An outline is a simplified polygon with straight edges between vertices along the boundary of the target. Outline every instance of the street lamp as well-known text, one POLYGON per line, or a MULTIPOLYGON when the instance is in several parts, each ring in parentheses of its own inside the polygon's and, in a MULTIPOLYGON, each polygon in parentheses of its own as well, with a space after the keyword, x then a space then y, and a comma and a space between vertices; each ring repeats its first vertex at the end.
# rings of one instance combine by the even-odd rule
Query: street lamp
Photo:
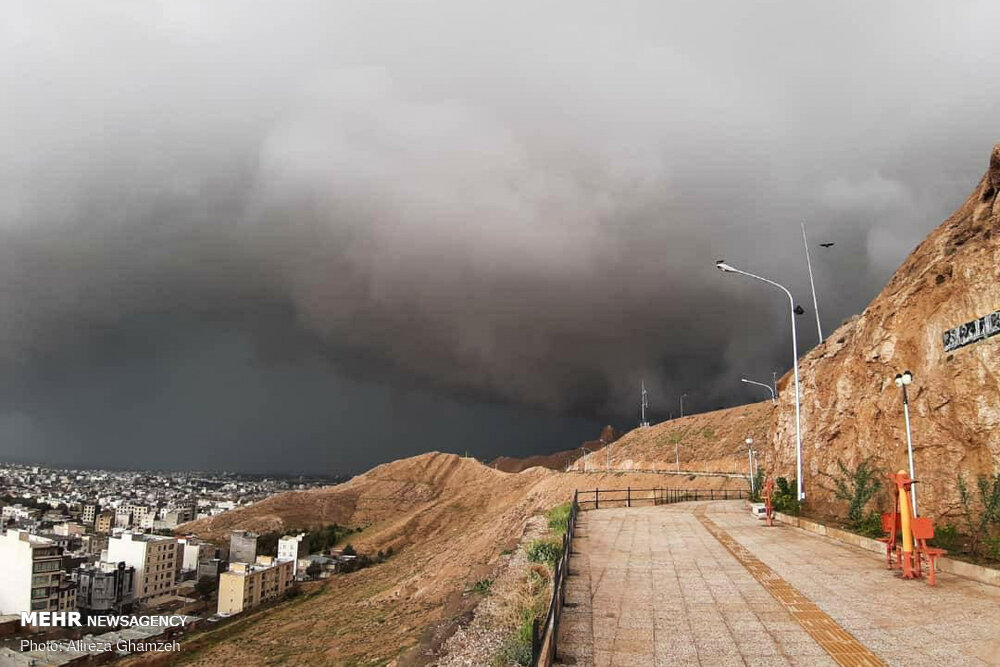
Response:
MULTIPOLYGON (((907 387, 912 383, 913 377, 912 373, 908 370, 903 373, 895 376, 895 385, 903 390, 903 402, 909 465, 909 471, 911 480, 915 480, 914 462, 912 444, 910 422, 908 406, 908 400, 907 387)), ((916 487, 912 487, 911 492, 913 516, 918 516, 917 508, 916 487)))
POLYGON ((769 390, 772 396, 772 403, 776 403, 776 395, 773 387, 764 383, 753 381, 745 378, 741 378, 741 382, 755 385, 763 387, 769 390))
POLYGON ((680 417, 683 418, 684 414, 684 398, 688 395, 685 393, 681 395, 680 400, 680 417))
POLYGON ((796 326, 795 321, 795 307, 794 300, 788 289, 778 283, 754 274, 732 267, 721 260, 716 262, 717 268, 722 271, 740 274, 766 283, 781 290, 788 296, 791 310, 791 326, 793 350, 793 361, 795 380, 796 443, 797 495, 799 500, 805 500, 805 495, 803 489, 802 466, 802 450, 799 379, 796 326))
POLYGON ((748 436, 746 437, 745 442, 747 446, 748 458, 748 469, 750 478, 751 494, 755 493, 754 480, 753 450, 752 447, 753 441, 752 437, 748 436))
POLYGON ((821 328, 820 317, 818 311, 818 305, 810 258, 805 226, 804 221, 801 224, 804 247, 807 261, 807 265, 814 307, 819 343, 822 343, 824 339, 821 328))

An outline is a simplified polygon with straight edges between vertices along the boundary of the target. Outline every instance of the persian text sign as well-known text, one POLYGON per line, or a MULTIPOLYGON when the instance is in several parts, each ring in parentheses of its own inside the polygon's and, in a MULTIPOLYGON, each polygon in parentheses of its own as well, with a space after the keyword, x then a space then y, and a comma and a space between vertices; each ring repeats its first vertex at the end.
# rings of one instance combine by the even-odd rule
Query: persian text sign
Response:
POLYGON ((944 351, 950 351, 992 336, 1000 333, 1000 310, 993 313, 961 325, 945 332, 943 337, 944 351))

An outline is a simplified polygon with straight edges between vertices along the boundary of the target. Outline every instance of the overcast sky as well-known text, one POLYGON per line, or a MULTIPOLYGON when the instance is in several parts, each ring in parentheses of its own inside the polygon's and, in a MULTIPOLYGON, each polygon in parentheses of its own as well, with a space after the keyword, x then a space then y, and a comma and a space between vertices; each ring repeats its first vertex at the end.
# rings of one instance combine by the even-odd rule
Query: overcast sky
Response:
POLYGON ((965 199, 983 172, 1000 119, 1000 3, 992 2, 448 2, 268 2, 7 0, 0 31, 0 459, 100 466, 344 472, 431 449, 495 456, 558 450, 595 436, 601 423, 634 426, 640 379, 646 379, 655 420, 676 413, 680 392, 690 412, 747 402, 766 396, 739 383, 741 375, 765 381, 791 366, 787 306, 781 293, 714 270, 716 258, 787 284, 808 312, 797 320, 807 349, 817 342, 799 223, 808 222, 822 320, 827 333, 867 304, 914 245, 965 199))

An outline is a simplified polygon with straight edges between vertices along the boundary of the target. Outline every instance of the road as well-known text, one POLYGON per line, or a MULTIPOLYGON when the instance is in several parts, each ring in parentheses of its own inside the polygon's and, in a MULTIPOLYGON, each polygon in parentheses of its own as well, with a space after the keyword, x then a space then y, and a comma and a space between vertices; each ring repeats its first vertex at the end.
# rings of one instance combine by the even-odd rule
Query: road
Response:
POLYGON ((885 568, 883 557, 787 526, 767 527, 749 515, 742 500, 634 508, 619 508, 582 512, 571 561, 563 619, 560 626, 557 664, 608 666, 699 665, 904 665, 908 667, 1000 664, 1000 589, 942 573, 933 589, 924 581, 905 581, 885 568))

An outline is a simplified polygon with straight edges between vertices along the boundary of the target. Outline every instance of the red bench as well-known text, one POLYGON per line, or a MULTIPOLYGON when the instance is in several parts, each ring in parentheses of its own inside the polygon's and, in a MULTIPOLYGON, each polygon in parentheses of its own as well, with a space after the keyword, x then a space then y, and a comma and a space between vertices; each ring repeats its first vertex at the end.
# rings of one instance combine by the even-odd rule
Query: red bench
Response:
POLYGON ((916 555, 917 577, 921 576, 921 558, 926 559, 928 566, 928 582, 931 586, 936 584, 936 577, 935 562, 938 557, 947 554, 947 550, 928 546, 926 541, 934 538, 933 521, 925 517, 919 517, 911 520, 911 528, 915 544, 916 555))

